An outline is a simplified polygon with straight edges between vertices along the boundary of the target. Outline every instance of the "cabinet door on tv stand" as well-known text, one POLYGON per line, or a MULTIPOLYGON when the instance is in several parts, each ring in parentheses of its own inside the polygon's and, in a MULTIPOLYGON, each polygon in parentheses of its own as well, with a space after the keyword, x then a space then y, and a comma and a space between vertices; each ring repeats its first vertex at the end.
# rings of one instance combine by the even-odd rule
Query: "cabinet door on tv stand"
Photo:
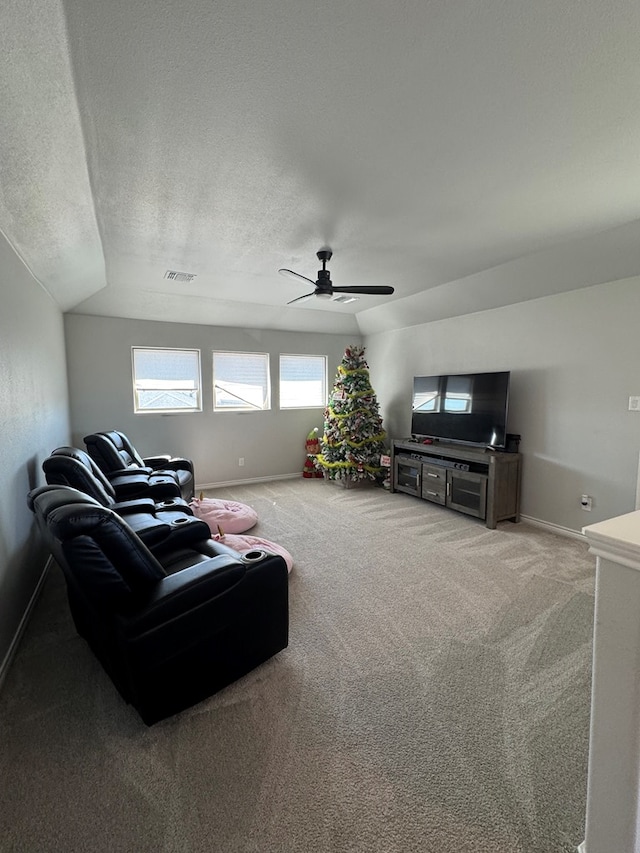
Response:
POLYGON ((399 456, 395 456, 394 464, 393 490, 402 492, 419 497, 420 493, 421 475, 422 463, 409 457, 399 456))
POLYGON ((484 520, 486 513, 487 479, 485 475, 454 470, 448 470, 447 499, 446 505, 451 508, 484 520))

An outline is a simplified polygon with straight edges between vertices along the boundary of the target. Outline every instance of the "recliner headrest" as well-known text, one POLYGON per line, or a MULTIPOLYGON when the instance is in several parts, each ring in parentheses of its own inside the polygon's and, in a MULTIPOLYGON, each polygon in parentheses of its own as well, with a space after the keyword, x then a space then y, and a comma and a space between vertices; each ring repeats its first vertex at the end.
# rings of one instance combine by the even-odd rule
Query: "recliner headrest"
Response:
POLYGON ((87 452, 76 447, 62 446, 53 450, 51 455, 58 455, 72 458, 84 465, 95 477, 107 492, 115 497, 115 492, 110 482, 104 473, 87 452))
POLYGON ((77 489, 62 485, 52 484, 38 487, 29 493, 27 500, 30 509, 42 516, 45 520, 51 512, 61 506, 77 505, 101 507, 101 504, 92 497, 77 489))
POLYGON ((107 432, 103 433, 114 445, 122 457, 129 460, 129 464, 135 464, 144 467, 145 463, 140 455, 126 435, 120 431, 116 430, 112 430, 107 432))
MULTIPOLYGON (((119 574, 130 591, 137 595, 145 594, 152 584, 166 576, 160 564, 126 522, 110 509, 103 506, 86 494, 65 486, 44 486, 32 491, 29 495, 29 502, 53 547, 54 553, 61 555, 67 564, 66 568, 81 578, 84 588, 91 584, 91 577, 100 578, 100 584, 109 575, 112 585, 119 574)), ((122 593, 121 589, 118 594, 121 600, 122 593)))
POLYGON ((55 450, 48 458, 43 461, 42 466, 47 482, 52 485, 66 485, 85 493, 91 496, 105 506, 111 506, 116 500, 114 488, 102 473, 96 474, 96 467, 87 454, 74 448, 61 447, 55 450))
POLYGON ((89 454, 104 471, 111 471, 133 466, 138 467, 145 467, 144 461, 124 434, 116 430, 104 431, 85 436, 84 440, 89 454))

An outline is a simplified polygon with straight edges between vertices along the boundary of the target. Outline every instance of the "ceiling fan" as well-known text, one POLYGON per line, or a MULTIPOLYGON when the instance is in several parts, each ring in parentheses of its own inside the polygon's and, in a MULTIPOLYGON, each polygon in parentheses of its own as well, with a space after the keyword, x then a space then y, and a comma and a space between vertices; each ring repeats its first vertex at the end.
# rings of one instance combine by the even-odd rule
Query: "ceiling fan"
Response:
POLYGON ((317 282, 312 280, 300 274, 288 269, 279 269, 279 273, 287 277, 302 280, 314 286, 316 289, 287 303, 289 305, 307 299, 312 296, 329 299, 336 293, 365 294, 376 295, 380 294, 389 295, 394 293, 394 288, 389 286, 360 286, 356 285, 348 286, 334 286, 330 278, 330 274, 325 265, 332 258, 332 250, 326 246, 315 254, 322 263, 322 269, 317 272, 317 282))

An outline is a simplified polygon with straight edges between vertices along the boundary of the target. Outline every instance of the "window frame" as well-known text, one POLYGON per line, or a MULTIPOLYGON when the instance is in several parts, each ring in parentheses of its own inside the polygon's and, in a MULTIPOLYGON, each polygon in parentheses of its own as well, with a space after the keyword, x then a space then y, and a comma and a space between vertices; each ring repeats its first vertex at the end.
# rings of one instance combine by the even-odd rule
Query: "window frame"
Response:
POLYGON ((306 353, 279 353, 279 370, 278 377, 279 383, 278 387, 279 391, 279 408, 283 411, 287 411, 319 409, 325 409, 328 402, 328 359, 327 355, 312 354, 306 353), (283 405, 282 384, 282 366, 283 358, 298 359, 311 359, 316 360, 321 359, 324 365, 323 388, 323 394, 324 402, 312 405, 283 405))
POLYGON ((272 399, 270 354, 267 352, 224 350, 212 350, 211 366, 212 370, 212 384, 213 400, 212 404, 214 413, 252 413, 270 411, 272 407, 272 399), (263 388, 265 395, 262 406, 259 407, 250 405, 242 406, 217 406, 217 400, 216 377, 216 355, 242 357, 242 356, 259 357, 263 358, 265 362, 265 371, 266 387, 263 388))
POLYGON ((201 353, 200 349, 191 347, 163 347, 141 346, 131 346, 131 355, 132 387, 134 413, 143 415, 152 414, 191 414, 203 411, 202 390, 202 374, 201 353), (195 355, 197 360, 196 393, 197 405, 173 408, 159 408, 140 408, 139 403, 139 391, 145 389, 138 389, 138 380, 136 374, 136 353, 141 351, 163 353, 191 353, 195 355))

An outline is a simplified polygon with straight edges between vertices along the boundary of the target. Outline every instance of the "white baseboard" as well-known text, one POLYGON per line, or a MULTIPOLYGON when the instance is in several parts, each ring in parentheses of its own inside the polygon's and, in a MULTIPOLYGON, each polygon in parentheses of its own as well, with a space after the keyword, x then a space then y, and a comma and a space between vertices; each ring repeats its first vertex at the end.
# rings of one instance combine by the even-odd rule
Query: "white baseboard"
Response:
POLYGON ((524 522, 540 528, 545 529, 549 532, 575 539, 579 541, 586 542, 586 537, 582 533, 563 526, 524 515, 520 515, 520 519, 524 522))
POLYGON ((194 490, 196 494, 202 490, 209 490, 240 485, 245 485, 273 481, 295 479, 302 477, 302 472, 296 472, 296 473, 244 479, 211 483, 199 484, 195 485, 194 490))
POLYGON ((577 847, 578 853, 586 853, 586 842, 584 841, 577 847))
POLYGON ((3 684, 19 645, 43 586, 50 567, 53 563, 52 557, 48 557, 46 561, 42 572, 23 615, 9 648, 0 666, 0 691, 2 688, 3 684))
MULTIPOLYGON (((242 485, 246 485, 273 481, 295 479, 302 477, 301 471, 296 473, 244 479, 200 484, 196 484, 194 490, 197 496, 199 491, 203 491, 242 485)), ((546 530, 552 533, 575 539, 579 541, 586 542, 586 538, 581 532, 559 525, 521 514, 520 520, 526 523, 546 530)))

